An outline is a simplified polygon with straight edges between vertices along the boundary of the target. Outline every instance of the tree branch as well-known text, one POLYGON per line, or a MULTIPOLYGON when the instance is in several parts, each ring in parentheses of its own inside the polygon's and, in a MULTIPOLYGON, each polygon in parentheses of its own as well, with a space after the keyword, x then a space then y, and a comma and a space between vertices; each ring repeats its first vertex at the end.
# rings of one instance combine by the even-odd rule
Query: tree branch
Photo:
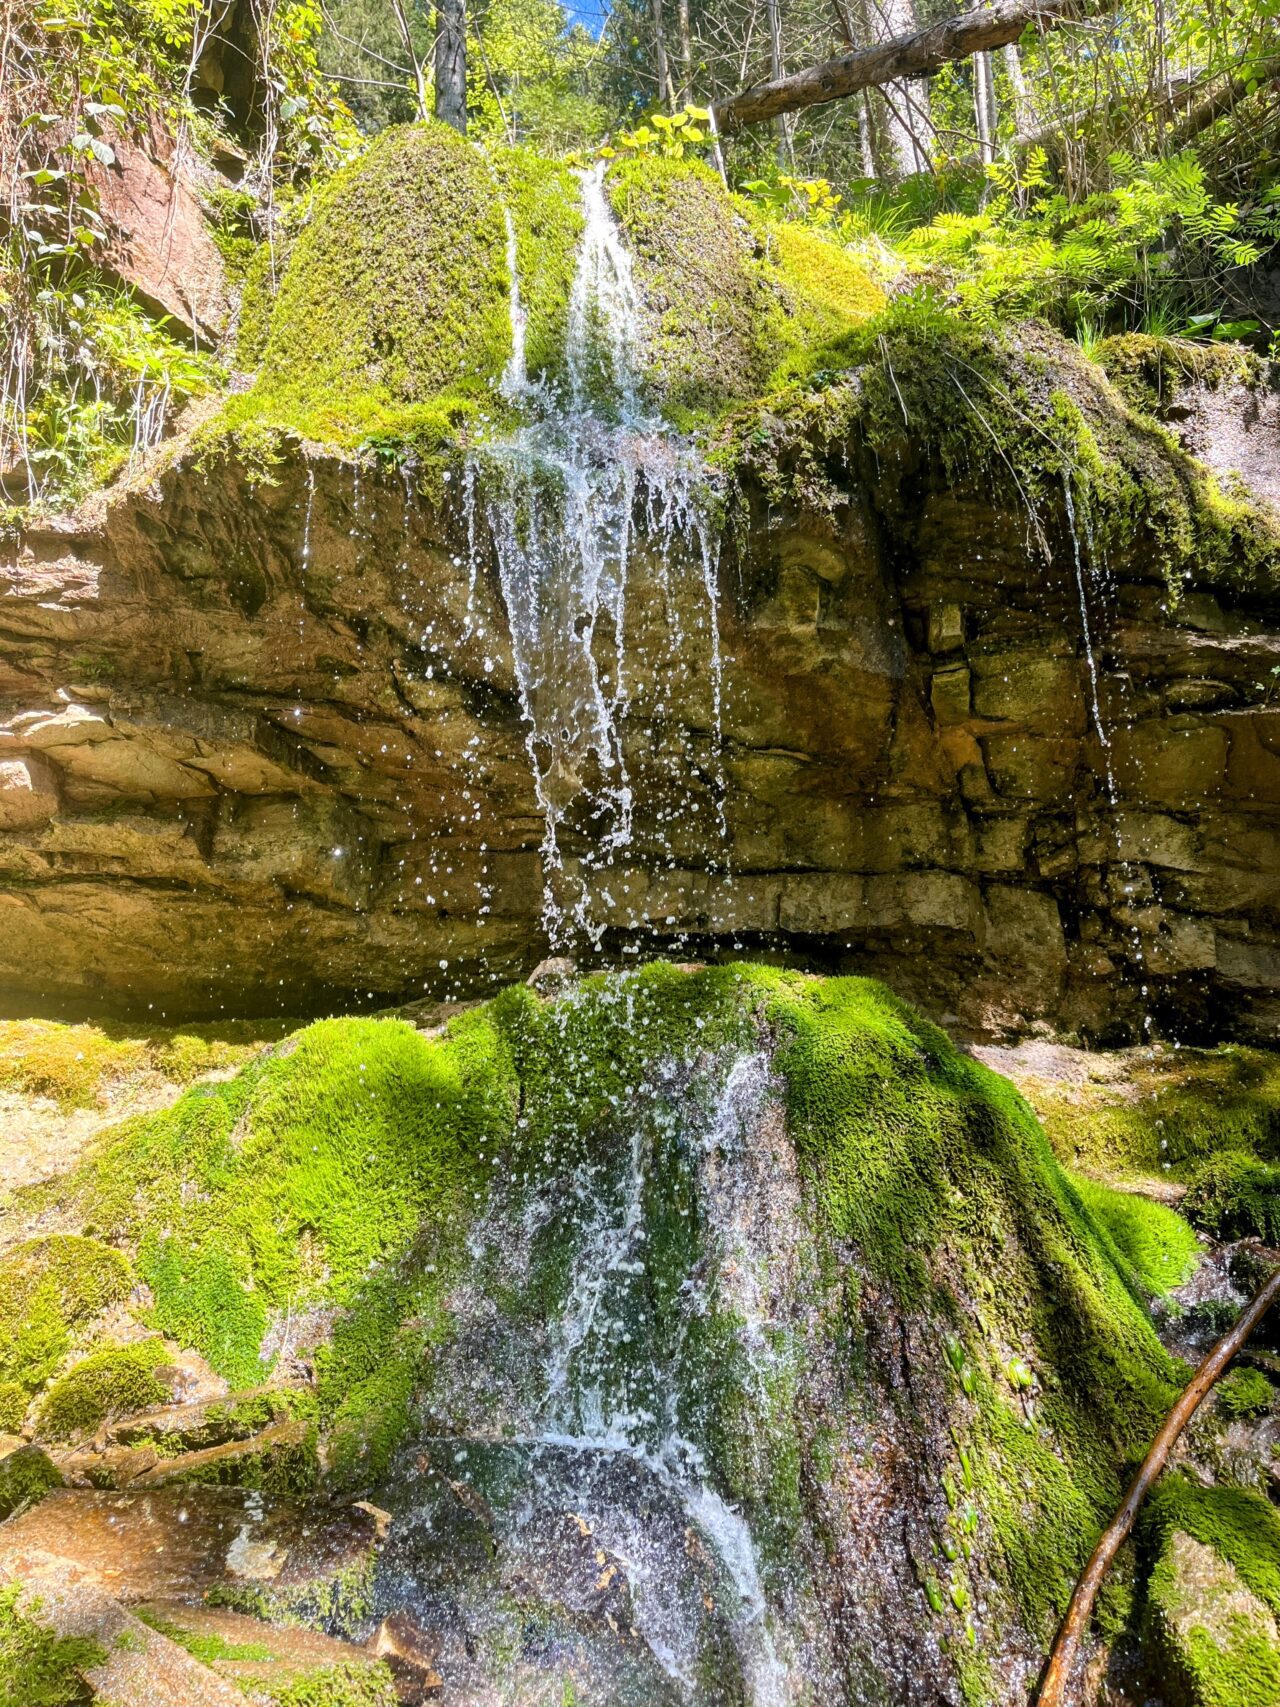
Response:
POLYGON ((728 131, 845 97, 869 87, 896 81, 928 77, 950 62, 1018 41, 1028 28, 1044 32, 1109 8, 1104 0, 998 0, 988 9, 967 12, 918 32, 893 37, 870 47, 846 53, 814 67, 755 86, 716 104, 714 111, 720 131, 728 131))
POLYGON ((1038 1699, 1038 1707, 1063 1707, 1082 1635, 1086 1629, 1097 1592, 1119 1548, 1128 1537, 1143 1499, 1161 1472, 1171 1450, 1194 1412, 1237 1354, 1280 1291, 1280 1267, 1276 1268, 1228 1333, 1216 1342, 1169 1414, 1131 1484, 1122 1507, 1101 1536, 1076 1587, 1051 1652, 1038 1699))

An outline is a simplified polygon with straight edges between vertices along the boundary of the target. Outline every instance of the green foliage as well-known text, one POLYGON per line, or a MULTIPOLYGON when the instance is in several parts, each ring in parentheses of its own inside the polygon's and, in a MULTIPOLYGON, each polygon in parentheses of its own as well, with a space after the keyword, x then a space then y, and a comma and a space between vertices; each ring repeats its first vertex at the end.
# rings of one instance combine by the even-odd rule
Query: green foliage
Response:
POLYGON ((712 139, 707 125, 710 115, 706 108, 686 107, 670 115, 654 110, 638 128, 621 132, 617 139, 617 148, 605 144, 599 151, 600 157, 607 159, 617 158, 618 154, 639 156, 652 154, 675 160, 682 160, 690 149, 707 146, 712 139))
POLYGON ((1105 315, 1117 302, 1126 305, 1132 321, 1197 264, 1212 278, 1226 270, 1254 263, 1280 236, 1280 201, 1251 213, 1212 198, 1201 163, 1190 152, 1145 162, 1117 153, 1109 160, 1109 186, 1079 200, 1053 184, 1044 148, 1035 148, 1021 165, 998 161, 988 169, 996 191, 979 210, 970 213, 946 212, 906 235, 900 249, 911 268, 932 273, 942 269, 964 312, 986 322, 1007 315, 1046 314, 1068 328, 1105 315))
POLYGON ((167 1359, 163 1341, 151 1339, 128 1345, 107 1347, 92 1352, 48 1386, 36 1414, 36 1432, 39 1437, 58 1442, 75 1441, 92 1435, 103 1422, 165 1403, 170 1391, 152 1372, 167 1359))
POLYGON ((1194 1232, 1181 1215, 1163 1204, 1135 1192, 1120 1190, 1078 1174, 1072 1177, 1072 1183, 1085 1208, 1110 1236, 1124 1261, 1129 1264, 1142 1287, 1154 1295, 1166 1295, 1188 1278, 1197 1264, 1199 1246, 1194 1232))
POLYGON ((99 1643, 82 1637, 58 1637, 39 1621, 40 1600, 25 1597, 20 1584, 0 1585, 0 1707, 86 1707, 94 1695, 83 1674, 104 1662, 107 1656, 99 1643))
POLYGON ((591 148, 608 127, 611 117, 599 98, 599 46, 580 23, 569 23, 569 13, 555 0, 484 0, 483 7, 468 10, 471 53, 468 66, 468 106, 476 132, 486 140, 528 145, 551 155, 591 148))
POLYGON ((1197 1224, 1219 1237, 1258 1236, 1270 1244, 1280 1240, 1280 1166, 1267 1164, 1248 1152, 1233 1150, 1218 1153, 1199 1163, 1189 1174, 1189 1189, 1183 1205, 1188 1216, 1197 1224))

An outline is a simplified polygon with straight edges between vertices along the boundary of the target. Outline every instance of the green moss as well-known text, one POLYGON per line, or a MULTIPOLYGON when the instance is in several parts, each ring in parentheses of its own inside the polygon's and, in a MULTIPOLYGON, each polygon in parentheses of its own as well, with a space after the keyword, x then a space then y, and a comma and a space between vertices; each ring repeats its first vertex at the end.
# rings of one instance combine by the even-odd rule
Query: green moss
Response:
POLYGON ((1133 411, 1075 345, 1034 324, 1001 331, 975 327, 931 304, 908 299, 828 344, 808 383, 739 413, 724 425, 716 456, 721 465, 756 482, 771 499, 830 509, 843 501, 850 446, 870 452, 881 492, 887 467, 909 503, 912 477, 929 461, 955 489, 991 494, 993 487, 1027 513, 1031 532, 1045 550, 1071 551, 1064 483, 1070 483, 1080 535, 1114 566, 1129 558, 1163 573, 1175 598, 1186 571, 1244 592, 1273 587, 1280 572, 1280 530, 1266 511, 1223 490, 1162 426, 1133 411))
POLYGON ((175 1642, 204 1665, 211 1665, 218 1661, 271 1661, 275 1656, 272 1649, 261 1643, 232 1643, 216 1633, 189 1630, 147 1607, 139 1607, 135 1613, 139 1620, 158 1633, 175 1642))
POLYGON ((765 387, 776 347, 778 302, 756 258, 752 237, 714 174, 701 164, 653 156, 633 158, 613 165, 606 184, 615 214, 634 258, 634 273, 645 307, 648 338, 646 375, 672 418, 685 421, 716 413, 730 401, 759 396, 765 387))
POLYGON ((395 432, 408 441, 451 430, 460 411, 485 396, 504 365, 510 344, 504 228, 495 188, 482 156, 447 125, 427 124, 384 131, 360 160, 335 175, 316 199, 310 221, 297 236, 280 282, 257 383, 251 392, 229 405, 219 430, 224 434, 275 427, 341 447, 395 432))
POLYGON ((226 1069, 246 1060, 266 1039, 280 1035, 283 1026, 266 1023, 224 1022, 180 1028, 142 1029, 112 1025, 68 1024, 42 1020, 0 1021, 0 1086, 27 1095, 52 1098, 63 1111, 100 1106, 111 1093, 156 1076, 184 1085, 203 1074, 226 1069))
POLYGON ((36 1413, 36 1431, 39 1437, 55 1441, 73 1441, 91 1435, 103 1422, 165 1403, 169 1396, 168 1388, 152 1373, 167 1357, 162 1341, 155 1339, 124 1346, 108 1347, 90 1354, 51 1384, 36 1413))
POLYGON ((1249 1589, 1280 1617, 1280 1516, 1265 1498, 1249 1490, 1227 1486, 1203 1487, 1181 1474, 1166 1474, 1149 1498, 1143 1522, 1147 1535, 1162 1538, 1180 1530, 1213 1549, 1233 1566, 1249 1589))
POLYGON ((1188 1216, 1198 1225, 1220 1237, 1257 1236, 1272 1244, 1280 1238, 1280 1166, 1259 1161, 1255 1156, 1232 1149, 1198 1162, 1188 1173, 1188 1191, 1183 1205, 1188 1216))
POLYGON ((1231 1418, 1246 1418, 1260 1415, 1270 1410, 1275 1398, 1275 1391, 1270 1381, 1259 1370, 1234 1370, 1219 1384, 1216 1394, 1219 1410, 1231 1418))
POLYGON ((10 1452, 0 1460, 0 1522, 14 1515, 38 1501, 52 1488, 62 1486, 62 1476, 43 1451, 33 1446, 23 1446, 10 1452))
POLYGON ((0 1376, 31 1395, 50 1378, 70 1350, 77 1331, 105 1308, 127 1296, 135 1280, 128 1259, 95 1239, 68 1235, 51 1235, 21 1244, 0 1263, 0 1376))
POLYGON ((841 366, 841 342, 855 328, 883 312, 887 300, 883 291, 870 277, 863 266, 837 242, 812 227, 781 220, 761 227, 761 238, 784 304, 779 326, 779 343, 769 389, 822 372, 833 362, 841 366))
POLYGON ((177 1485, 210 1486, 233 1486, 281 1495, 304 1495, 314 1490, 320 1478, 317 1430, 313 1424, 294 1436, 263 1441, 250 1450, 212 1458, 203 1463, 187 1465, 177 1462, 167 1480, 177 1485))
POLYGON ((22 1606, 23 1592, 19 1584, 0 1587, 0 1707, 80 1707, 94 1699, 83 1673, 103 1663, 108 1655, 98 1642, 78 1637, 60 1638, 39 1622, 40 1601, 32 1597, 22 1606))
POLYGON ((30 1396, 27 1390, 21 1383, 13 1381, 0 1382, 0 1433, 18 1433, 21 1429, 29 1402, 30 1396))
POLYGON ((1148 1583, 1143 1645, 1164 1697, 1182 1707, 1275 1707, 1280 1701, 1280 1650, 1274 1620, 1247 1589, 1240 1569, 1188 1533, 1175 1528, 1167 1531, 1148 1583))
POLYGON ((1120 1190, 1076 1174, 1071 1181, 1084 1206, 1109 1236, 1146 1291, 1165 1296, 1189 1277, 1198 1262, 1199 1246, 1193 1229, 1181 1215, 1165 1205, 1134 1192, 1120 1190))
POLYGON ((399 1699, 390 1673, 382 1662, 341 1664, 322 1668, 303 1677, 296 1677, 286 1682, 254 1680, 253 1687, 256 1694, 280 1707, 395 1707, 399 1699))
POLYGON ((1261 374, 1263 363, 1244 346, 1232 342, 1200 343, 1134 332, 1100 341, 1093 355, 1130 406, 1138 412, 1162 419, 1189 386, 1198 384, 1210 389, 1233 383, 1256 384, 1261 374))
POLYGON ((522 307, 526 316, 525 339, 526 368, 530 378, 556 381, 563 377, 569 305, 583 223, 578 186, 567 166, 543 158, 527 148, 497 149, 490 154, 493 170, 516 231, 518 276, 522 307))
POLYGON ((1146 1052, 1133 1060, 1124 1084, 1088 1083, 1079 1086, 1029 1085, 1028 1093, 1060 1160, 1093 1173, 1158 1176, 1168 1168, 1188 1178, 1196 1160, 1218 1152, 1242 1152, 1256 1157, 1280 1159, 1280 1054, 1230 1045, 1208 1050, 1183 1048, 1146 1052))

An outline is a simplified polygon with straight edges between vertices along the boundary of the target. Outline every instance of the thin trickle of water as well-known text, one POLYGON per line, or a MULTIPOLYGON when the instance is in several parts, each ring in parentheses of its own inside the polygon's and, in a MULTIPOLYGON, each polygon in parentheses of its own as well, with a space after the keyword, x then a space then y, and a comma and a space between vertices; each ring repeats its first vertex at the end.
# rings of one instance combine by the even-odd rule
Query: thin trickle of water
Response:
MULTIPOLYGON (((1072 544, 1074 569, 1091 691, 1091 703, 1095 728, 1104 751, 1109 752, 1110 741, 1102 716, 1099 693, 1099 676, 1091 631, 1085 575, 1076 515, 1072 471, 1068 469, 1064 474, 1063 481, 1065 504, 1072 544)), ((1109 757, 1106 764, 1109 791, 1114 805, 1114 786, 1109 757)))
POLYGON ((527 389, 526 348, 527 314, 522 303, 519 274, 517 232, 509 207, 503 206, 506 237, 506 256, 509 278, 509 309, 512 347, 500 386, 501 393, 508 398, 517 398, 527 389))
MULTIPOLYGON (((710 520, 710 479, 701 459, 641 398, 641 308, 627 251, 609 210, 601 165, 578 173, 584 222, 569 305, 564 390, 528 374, 515 226, 506 213, 513 350, 501 383, 502 394, 525 414, 525 424, 476 444, 469 457, 462 492, 468 541, 467 635, 472 633, 477 580, 489 551, 496 562, 536 795, 543 816, 544 922, 552 944, 568 946, 580 935, 598 944, 605 928, 595 916, 597 879, 633 845, 634 790, 624 749, 623 724, 633 711, 632 684, 647 684, 649 716, 659 715, 669 690, 662 675, 689 665, 670 644, 661 658, 627 654, 627 591, 641 553, 657 571, 671 611, 678 603, 672 579, 691 574, 708 611, 710 661, 707 716, 717 765, 721 743, 722 663, 718 624, 718 548, 710 520), (570 831, 582 850, 572 874, 566 867, 564 840, 570 831)), ((724 787, 716 787, 718 844, 708 860, 723 865, 724 787)), ((689 789, 688 765, 663 781, 673 796, 689 789)))

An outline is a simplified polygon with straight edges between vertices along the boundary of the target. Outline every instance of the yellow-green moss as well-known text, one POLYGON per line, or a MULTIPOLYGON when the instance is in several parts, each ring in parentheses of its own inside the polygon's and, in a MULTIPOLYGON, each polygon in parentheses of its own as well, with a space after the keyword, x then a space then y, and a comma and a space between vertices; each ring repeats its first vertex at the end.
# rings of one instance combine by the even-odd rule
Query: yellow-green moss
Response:
POLYGON ((1280 1159, 1280 1053, 1227 1044, 1210 1050, 1164 1048, 1129 1057, 1123 1082, 1089 1081, 1076 1085, 1028 1084, 1028 1093, 1060 1160, 1091 1173, 1114 1176, 1159 1176, 1168 1168, 1177 1177, 1190 1177, 1196 1161, 1219 1152, 1236 1152, 1250 1157, 1280 1159))
POLYGON ((22 1446, 8 1453, 0 1462, 0 1521, 7 1519, 40 1500, 52 1488, 62 1486, 62 1477, 45 1453, 35 1446, 22 1446))
POLYGON ((36 1412, 36 1432, 39 1438, 59 1442, 79 1440, 93 1434, 102 1423, 165 1403, 170 1391, 153 1373, 165 1361, 167 1356, 162 1340, 152 1339, 128 1345, 106 1347, 91 1353, 50 1385, 36 1412))
POLYGON ((609 197, 634 261, 634 275, 644 304, 648 334, 646 378, 665 408, 679 421, 716 413, 729 401, 761 395, 772 365, 776 340, 777 299, 756 257, 753 239, 715 175, 700 163, 655 157, 638 157, 614 164, 606 179, 609 197))
POLYGON ((837 242, 816 229, 791 221, 780 221, 761 226, 761 239, 774 270, 784 304, 779 320, 779 343, 770 388, 821 372, 831 360, 841 364, 840 340, 885 309, 887 298, 863 266, 837 242))
POLYGON ((563 378, 569 305, 583 223, 579 186, 569 169, 560 163, 548 160, 527 148, 494 148, 490 155, 493 171, 516 232, 517 270, 522 308, 526 316, 525 337, 526 368, 530 380, 563 378))
POLYGON ((118 1025, 69 1024, 42 1020, 0 1021, 0 1086, 29 1095, 51 1098, 64 1110, 101 1105, 111 1094, 152 1074, 173 1084, 186 1084, 205 1073, 226 1069, 240 1064, 267 1039, 281 1035, 284 1025, 271 1022, 222 1022, 179 1028, 142 1029, 118 1025))
POLYGON ((1232 383, 1257 384, 1263 365, 1249 349, 1235 342, 1202 343, 1132 332, 1099 341, 1093 356, 1134 410, 1162 419, 1189 385, 1199 384, 1211 390, 1232 383))
POLYGON ((128 1259, 93 1238, 53 1234, 21 1244, 0 1263, 0 1377, 31 1394, 49 1379, 68 1353, 79 1330, 103 1309, 127 1296, 135 1280, 128 1259))
POLYGON ((486 395, 509 355, 510 339, 504 226, 494 183, 482 156, 450 127, 433 123, 385 130, 360 160, 336 174, 316 199, 309 222, 295 239, 277 294, 259 376, 253 390, 228 407, 224 431, 270 425, 342 447, 395 431, 410 439, 449 426, 458 411, 486 395))
POLYGON ((41 1602, 38 1597, 26 1597, 19 1583, 0 1587, 0 1707, 85 1707, 96 1697, 84 1674, 107 1660, 106 1650, 97 1642, 83 1637, 59 1637, 40 1621, 41 1602))

